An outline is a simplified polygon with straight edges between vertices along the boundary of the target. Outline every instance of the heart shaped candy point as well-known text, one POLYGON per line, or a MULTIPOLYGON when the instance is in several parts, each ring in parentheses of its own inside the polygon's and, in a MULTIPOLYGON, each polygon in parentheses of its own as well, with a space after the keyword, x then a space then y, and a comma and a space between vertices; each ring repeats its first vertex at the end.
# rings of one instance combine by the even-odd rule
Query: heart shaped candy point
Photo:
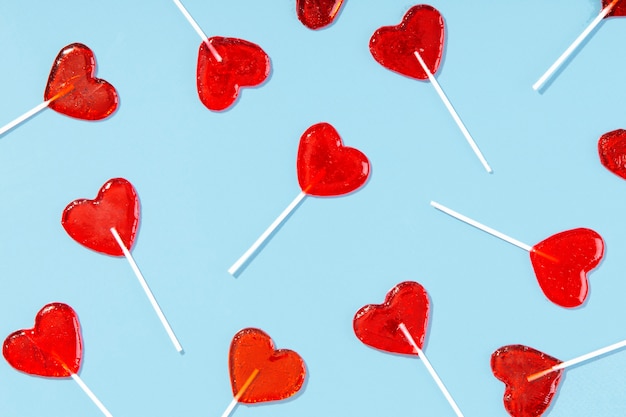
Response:
POLYGON ((598 142, 598 147, 599 157, 602 165, 614 174, 626 180, 626 130, 622 129, 617 129, 601 136, 598 142))
POLYGON ((53 110, 71 117, 87 120, 99 120, 108 117, 118 108, 118 95, 114 87, 106 81, 95 77, 96 64, 93 52, 86 45, 75 43, 65 47, 60 51, 53 64, 44 93, 44 101, 53 99, 48 106, 53 110))
POLYGON ((58 378, 67 377, 78 373, 82 358, 82 342, 79 322, 76 313, 70 306, 60 303, 52 303, 43 307, 36 316, 34 328, 30 329, 19 330, 13 333, 6 338, 3 345, 3 355, 9 364, 19 371, 33 375, 58 378))
POLYGON ((530 252, 530 259, 539 284, 546 297, 555 303, 563 307, 570 308, 577 307, 583 304, 588 294, 588 281, 587 274, 599 264, 604 254, 604 243, 602 237, 593 230, 584 228, 577 228, 553 235, 533 246, 530 252))
POLYGON ((439 11, 432 6, 423 4, 414 6, 408 10, 402 21, 399 25, 382 27, 375 31, 370 40, 370 51, 375 60, 388 69, 409 77, 421 80, 427 80, 428 76, 413 53, 418 52, 433 75, 437 72, 442 59, 445 35, 443 18, 439 11))
POLYGON ((209 38, 206 42, 202 42, 199 49, 197 68, 197 88, 200 100, 207 108, 213 111, 222 111, 230 107, 236 101, 241 87, 252 87, 262 84, 270 74, 270 63, 269 56, 257 45, 242 39, 221 37, 216 36, 209 38), (209 41, 221 57, 221 61, 217 59, 205 43, 209 41))
POLYGON ((123 252, 114 237, 110 229, 114 227, 120 236, 127 249, 131 249, 134 242, 139 224, 140 209, 138 195, 130 182, 122 178, 115 178, 108 181, 102 186, 94 200, 80 199, 71 202, 65 209, 62 216, 61 224, 69 235, 79 243, 97 252, 114 256, 123 256, 123 252))
POLYGON ((413 347, 399 328, 400 323, 404 323, 409 333, 419 348, 422 349, 427 329, 429 314, 429 301, 427 292, 418 282, 406 281, 395 286, 388 292, 382 304, 370 304, 363 307, 357 312, 353 320, 353 327, 356 337, 367 345, 387 352, 412 355, 418 355, 413 347))
POLYGON ((505 408, 512 417, 537 417, 542 415, 548 408, 558 388, 563 370, 557 370, 549 373, 538 379, 528 382, 528 376, 546 370, 562 362, 533 348, 521 345, 508 345, 498 349, 491 355, 491 368, 494 376, 506 385, 503 400, 505 408))
POLYGON ((308 128, 303 134, 300 140, 297 157, 297 174, 299 185, 304 193, 314 196, 337 196, 346 194, 356 190, 365 184, 370 172, 370 163, 366 156, 357 149, 344 146, 338 133, 333 126, 327 123, 319 123, 308 128))
MULTIPOLYGON (((626 16, 626 0, 618 0, 606 17, 622 17, 626 16)), ((602 0, 602 9, 604 9, 613 3, 614 0, 602 0)))
POLYGON ((296 7, 298 19, 307 27, 311 29, 319 29, 329 25, 333 22, 343 3, 343 0, 296 0, 296 7))
POLYGON ((239 402, 246 403, 254 403, 281 400, 292 396, 300 390, 305 380, 306 372, 304 361, 296 352, 286 349, 275 350, 272 339, 262 330, 254 328, 247 328, 240 331, 234 336, 230 346, 229 365, 233 396, 240 394, 239 402), (256 369, 258 373, 247 388, 242 393, 241 391, 256 369))

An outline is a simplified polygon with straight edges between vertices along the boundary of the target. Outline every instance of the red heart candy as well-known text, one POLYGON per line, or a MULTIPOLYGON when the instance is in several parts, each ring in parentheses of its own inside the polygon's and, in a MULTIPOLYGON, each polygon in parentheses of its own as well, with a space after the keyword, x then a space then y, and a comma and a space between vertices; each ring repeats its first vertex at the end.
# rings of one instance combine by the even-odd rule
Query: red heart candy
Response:
POLYGON ((255 328, 247 328, 240 331, 234 336, 230 346, 229 365, 232 389, 234 397, 240 392, 242 387, 253 373, 256 368, 259 372, 252 382, 239 398, 239 402, 246 403, 253 403, 280 400, 290 397, 297 393, 304 383, 306 372, 304 361, 296 352, 286 349, 275 350, 272 339, 263 331, 255 328))
POLYGON ((76 313, 70 306, 60 303, 52 303, 43 307, 36 316, 34 328, 15 331, 5 339, 3 347, 3 355, 9 364, 19 371, 33 375, 62 378, 78 373, 82 358, 82 342, 79 322, 76 313))
POLYGON ((297 176, 300 187, 306 194, 314 196, 336 196, 349 193, 364 185, 369 175, 370 169, 369 161, 363 153, 356 149, 344 146, 338 133, 333 126, 327 123, 319 123, 308 128, 303 134, 300 140, 297 157, 297 176))
POLYGON ((607 133, 601 136, 598 143, 598 148, 600 160, 603 166, 616 175, 626 179, 626 130, 622 129, 618 129, 607 133))
POLYGON ((296 0, 296 6, 298 19, 307 27, 311 29, 318 29, 326 26, 332 23, 342 6, 343 0, 296 0))
POLYGON ((602 237, 593 230, 584 228, 576 228, 553 235, 533 246, 530 255, 531 262, 540 286, 546 297, 555 303, 563 307, 576 307, 581 305, 586 299, 588 292, 588 283, 587 274, 598 265, 604 254, 604 243, 602 237))
POLYGON ((557 390, 563 370, 556 370, 530 382, 526 379, 532 374, 546 370, 562 362, 533 348, 521 345, 509 345, 498 349, 491 355, 491 368, 495 377, 503 382, 506 386, 503 399, 505 408, 512 417, 537 417, 543 414, 549 406, 557 390))
POLYGON ((114 112, 118 105, 118 96, 114 87, 107 81, 94 77, 96 65, 94 54, 86 45, 75 43, 65 47, 60 51, 53 64, 44 94, 44 101, 52 99, 56 95, 60 95, 47 106, 58 112, 75 118, 87 120, 98 120, 106 118, 114 112))
POLYGON ((115 178, 108 181, 102 186, 94 200, 80 199, 71 202, 65 209, 62 216, 61 224, 69 235, 80 244, 98 252, 114 256, 122 256, 123 252, 114 237, 110 229, 114 226, 128 250, 131 249, 134 242, 139 224, 140 209, 138 195, 130 182, 122 178, 115 178))
POLYGON ((198 55, 197 74, 197 88, 200 99, 207 108, 213 111, 221 111, 226 109, 234 103, 238 96, 240 88, 256 86, 264 82, 268 77, 270 70, 270 62, 269 57, 258 45, 241 39, 221 37, 209 37, 206 42, 201 42, 198 55), (221 57, 220 63, 205 43, 209 42, 221 57))
POLYGON ((353 320, 353 327, 357 338, 367 345, 387 352, 404 354, 417 355, 413 347, 398 327, 401 323, 405 325, 418 347, 422 349, 427 329, 429 314, 429 299, 426 291, 418 282, 406 281, 397 285, 388 292, 383 303, 366 305, 357 312, 353 320))
POLYGON ((382 27, 375 31, 370 40, 369 49, 375 60, 388 69, 413 78, 424 80, 429 78, 414 54, 417 50, 432 74, 437 72, 442 59, 445 35, 443 18, 439 11, 432 6, 423 4, 414 6, 407 12, 399 25, 382 27))
MULTIPOLYGON (((626 2, 625 0, 621 0, 616 3, 616 4, 611 11, 606 17, 613 17, 626 16, 626 2)), ((613 0, 602 0, 602 9, 606 8, 608 6, 612 3, 613 0)))

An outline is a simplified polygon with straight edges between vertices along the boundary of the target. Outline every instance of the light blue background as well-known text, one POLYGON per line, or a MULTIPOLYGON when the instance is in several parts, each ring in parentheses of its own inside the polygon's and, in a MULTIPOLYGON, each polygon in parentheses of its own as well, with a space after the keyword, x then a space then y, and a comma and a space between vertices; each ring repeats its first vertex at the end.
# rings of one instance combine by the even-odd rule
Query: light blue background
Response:
MULTIPOLYGON (((295 0, 249 1, 184 1, 207 35, 239 37, 259 44, 272 58, 272 75, 262 87, 246 90, 231 111, 213 114, 200 103, 194 86, 199 39, 171 1, 3 1, 1 7, 0 125, 40 103, 51 63, 62 46, 81 41, 95 52, 99 74, 118 88, 120 108, 110 119, 94 123, 70 119, 49 109, 0 138, 0 274, 2 281, 0 336, 31 326, 36 312, 49 301, 67 302, 80 314, 86 352, 80 375, 115 416, 220 416, 232 398, 226 359, 232 336, 243 327, 259 327, 270 334, 278 347, 294 349, 305 359, 309 373, 303 391, 291 400, 236 408, 235 416, 450 416, 455 415, 418 359, 391 355, 366 347, 352 334, 352 316, 362 305, 381 302, 389 289, 405 279, 421 282, 431 295, 432 313, 425 351, 466 416, 507 416, 502 404, 503 384, 491 375, 489 355, 502 344, 523 343, 565 360, 626 338, 624 294, 626 182, 603 169, 596 154, 597 139, 604 133, 626 125, 626 84, 624 80, 626 20, 606 20, 542 95, 530 87, 599 12, 599 0, 431 1, 446 19, 447 38, 444 63, 436 76, 496 172, 486 174, 430 85, 388 71, 373 60, 368 49, 369 36, 380 26, 395 25, 413 3, 402 1, 347 0, 334 25, 318 32, 307 29, 295 17, 295 0), (125 260, 89 251, 69 238, 60 225, 61 210, 74 198, 93 198, 104 181, 121 175, 135 185, 142 202, 141 227, 133 253, 187 353, 176 354, 125 260), (308 198, 237 280, 225 272, 298 193, 294 160, 301 133, 321 120, 333 123, 347 145, 361 149, 372 162, 372 178, 359 192, 340 198, 308 198), (538 287, 526 252, 452 219, 428 206, 433 199, 532 245, 554 233, 576 227, 590 227, 605 237, 606 259, 591 275, 589 301, 581 308, 567 311, 547 301, 538 287)), ((549 416, 625 415, 626 351, 567 370, 549 416)), ((27 376, 0 362, 0 413, 5 416, 96 417, 100 413, 72 380, 58 381, 27 376)))

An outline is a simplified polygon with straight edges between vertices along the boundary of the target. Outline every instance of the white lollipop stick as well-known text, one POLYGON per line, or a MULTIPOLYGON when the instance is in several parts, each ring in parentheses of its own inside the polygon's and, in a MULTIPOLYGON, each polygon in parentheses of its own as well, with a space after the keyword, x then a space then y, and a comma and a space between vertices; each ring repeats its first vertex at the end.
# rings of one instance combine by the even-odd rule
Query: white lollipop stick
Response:
POLYGON ((240 390, 234 397, 222 415, 222 417, 228 417, 232 412, 241 397, 259 373, 259 369, 254 369, 252 373, 248 378, 240 390))
POLYGON ((209 43, 208 37, 203 31, 195 20, 180 1, 181 0, 172 0, 192 27, 200 37, 202 41, 206 44, 209 50, 218 62, 222 62, 222 57, 210 42, 209 43))
POLYGON ((544 84, 558 69, 576 49, 583 42, 602 20, 608 15, 619 0, 612 0, 614 1, 604 8, 600 13, 562 54, 544 74, 540 78, 532 87, 537 92, 544 84))
POLYGON ((50 103, 57 99, 66 94, 73 89, 73 86, 69 86, 64 89, 48 100, 47 100, 33 108, 4 126, 0 128, 0 136, 42 111, 48 107, 50 103))
POLYGON ((112 415, 99 399, 95 395, 78 375, 72 372, 70 375, 71 377, 87 395, 103 414, 108 417, 112 417, 112 415))
POLYGON ((475 154, 478 158, 487 172, 492 174, 492 169, 488 163, 474 140, 462 121, 433 74, 431 73, 418 51, 414 51, 414 54, 428 77, 429 80, 435 89, 443 103, 451 115, 464 136, 475 154))
POLYGON ((461 411, 447 389, 427 358, 422 350, 418 346, 406 327, 404 323, 400 323, 398 327, 402 332, 407 340, 422 360, 424 364, 431 376, 434 380, 454 411, 458 417, 464 417, 461 411))
POLYGON ((572 366, 577 364, 597 357, 621 348, 626 347, 626 340, 621 341, 605 347, 580 356, 576 358, 560 363, 546 370, 535 373, 528 376, 527 379, 530 382, 540 378, 552 372, 572 366))
POLYGON ((247 262, 258 250, 262 245, 298 206, 307 195, 303 190, 298 195, 278 217, 274 221, 252 245, 227 271, 232 275, 237 276, 240 270, 247 262))
POLYGON ((502 233, 496 230, 459 213, 436 202, 432 201, 431 200, 430 205, 439 210, 453 217, 479 229, 499 238, 503 240, 529 252, 533 250, 532 246, 529 245, 509 236, 502 233))
POLYGON ((130 252, 123 242, 116 229, 113 226, 110 230, 123 253, 130 265, 140 283, 150 302, 174 346, 180 354, 183 350, 183 349, 161 309, 147 283, 130 252))

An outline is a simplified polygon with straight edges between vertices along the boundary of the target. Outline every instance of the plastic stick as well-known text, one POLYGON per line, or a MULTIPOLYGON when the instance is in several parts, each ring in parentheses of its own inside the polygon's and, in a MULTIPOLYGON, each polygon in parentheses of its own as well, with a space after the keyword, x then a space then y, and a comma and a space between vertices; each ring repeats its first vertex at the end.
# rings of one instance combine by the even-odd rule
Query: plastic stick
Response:
POLYGON ((443 103, 451 115, 464 136, 475 154, 477 156, 484 168, 488 173, 492 173, 493 171, 474 140, 449 100, 438 82, 432 73, 431 73, 418 51, 414 51, 414 54, 427 75, 429 80, 435 89, 443 103))
POLYGON ((130 252, 123 242, 116 229, 113 226, 110 230, 123 253, 140 283, 158 317, 161 322, 174 346, 180 354, 183 350, 183 349, 161 309, 147 283, 130 252))

